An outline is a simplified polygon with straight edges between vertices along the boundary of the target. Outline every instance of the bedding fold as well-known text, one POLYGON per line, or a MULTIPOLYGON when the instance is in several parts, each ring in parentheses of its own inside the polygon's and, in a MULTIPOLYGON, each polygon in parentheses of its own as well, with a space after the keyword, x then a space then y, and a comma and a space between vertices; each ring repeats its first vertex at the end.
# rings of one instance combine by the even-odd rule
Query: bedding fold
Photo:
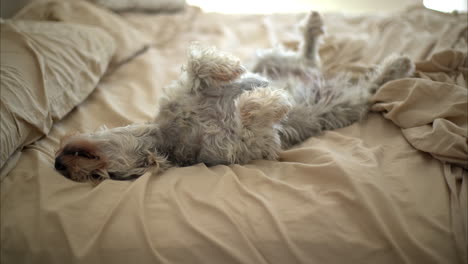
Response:
POLYGON ((468 179, 466 171, 468 167, 468 93, 467 82, 468 64, 467 53, 454 50, 446 50, 434 54, 429 60, 416 63, 416 78, 398 80, 390 82, 379 89, 374 98, 376 104, 372 106, 372 110, 382 112, 383 116, 391 121, 400 128, 403 136, 415 148, 429 154, 443 163, 443 172, 450 191, 450 203, 453 231, 456 235, 458 253, 461 260, 468 260, 468 179))
POLYGON ((441 161, 451 163, 468 169, 468 148, 467 144, 468 130, 468 110, 467 75, 467 54, 459 51, 449 50, 435 54, 428 60, 416 64, 417 74, 420 78, 416 78, 393 81, 380 88, 374 98, 376 102, 372 109, 383 113, 386 118, 391 120, 402 129, 403 134, 413 147, 430 154, 441 161))

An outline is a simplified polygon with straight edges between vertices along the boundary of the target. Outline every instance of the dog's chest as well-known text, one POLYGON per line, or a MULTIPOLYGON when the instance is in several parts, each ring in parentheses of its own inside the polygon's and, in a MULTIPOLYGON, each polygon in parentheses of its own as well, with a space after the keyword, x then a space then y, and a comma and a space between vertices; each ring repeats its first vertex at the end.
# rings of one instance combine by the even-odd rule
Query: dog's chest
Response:
POLYGON ((211 100, 197 101, 186 101, 174 103, 163 109, 157 121, 161 126, 164 140, 163 149, 169 160, 180 166, 185 166, 203 162, 207 164, 226 164, 231 162, 232 158, 232 149, 238 139, 239 122, 235 118, 234 110, 226 104, 215 98, 211 98, 211 100))

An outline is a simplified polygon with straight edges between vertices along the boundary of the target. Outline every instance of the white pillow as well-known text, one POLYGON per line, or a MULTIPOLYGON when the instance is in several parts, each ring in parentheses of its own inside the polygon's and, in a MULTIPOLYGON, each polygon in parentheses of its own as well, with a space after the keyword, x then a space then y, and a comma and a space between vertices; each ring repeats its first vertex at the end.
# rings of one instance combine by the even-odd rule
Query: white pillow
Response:
POLYGON ((55 22, 39 22, 11 20, 0 23, 0 53, 1 57, 0 70, 1 77, 0 84, 0 116, 1 120, 0 133, 0 169, 4 165, 12 153, 26 145, 32 143, 41 137, 48 134, 53 122, 62 118, 91 93, 106 70, 108 65, 115 50, 115 44, 111 36, 99 28, 55 22))
POLYGON ((32 2, 26 6, 15 15, 15 19, 27 20, 50 21, 59 21, 63 22, 94 26, 101 28, 111 35, 116 44, 116 50, 111 62, 111 66, 117 66, 119 65, 143 50, 151 44, 151 39, 131 25, 119 15, 109 10, 100 7, 86 1, 76 0, 71 1, 61 0, 40 0, 32 2))

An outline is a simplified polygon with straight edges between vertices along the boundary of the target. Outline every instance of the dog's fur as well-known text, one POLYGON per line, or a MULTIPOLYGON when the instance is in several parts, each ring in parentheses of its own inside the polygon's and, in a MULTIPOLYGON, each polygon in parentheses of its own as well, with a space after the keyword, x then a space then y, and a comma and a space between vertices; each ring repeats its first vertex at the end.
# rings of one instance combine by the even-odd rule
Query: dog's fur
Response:
POLYGON ((64 176, 76 181, 99 181, 106 179, 126 180, 137 177, 152 169, 159 172, 172 166, 186 166, 198 163, 204 163, 210 166, 220 164, 244 164, 256 159, 276 160, 279 152, 323 131, 344 127, 360 120, 368 111, 372 94, 387 81, 407 77, 413 73, 414 65, 408 57, 390 56, 373 72, 361 80, 353 81, 345 73, 330 79, 324 79, 320 71, 318 48, 323 29, 322 19, 318 13, 312 11, 306 19, 303 29, 303 42, 298 52, 273 49, 260 54, 251 73, 246 70, 237 58, 225 53, 195 44, 190 47, 188 60, 179 79, 165 89, 165 94, 160 103, 160 110, 153 123, 138 124, 64 138, 56 157, 55 166, 64 176))

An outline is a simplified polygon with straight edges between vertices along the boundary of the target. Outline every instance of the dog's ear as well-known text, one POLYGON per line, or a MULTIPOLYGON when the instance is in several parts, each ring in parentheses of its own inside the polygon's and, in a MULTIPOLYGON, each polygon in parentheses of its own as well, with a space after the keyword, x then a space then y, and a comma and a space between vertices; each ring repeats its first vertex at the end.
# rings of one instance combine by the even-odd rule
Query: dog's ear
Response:
POLYGON ((59 150, 57 150, 56 154, 61 151, 61 150, 66 144, 69 140, 79 135, 79 132, 73 132, 65 135, 61 138, 60 139, 59 146, 59 150))
POLYGON ((193 91, 199 91, 203 89, 218 89, 220 85, 231 82, 239 78, 246 70, 241 64, 239 59, 230 54, 220 51, 213 47, 206 47, 194 42, 189 49, 188 62, 185 68, 189 76, 193 82, 193 91))

